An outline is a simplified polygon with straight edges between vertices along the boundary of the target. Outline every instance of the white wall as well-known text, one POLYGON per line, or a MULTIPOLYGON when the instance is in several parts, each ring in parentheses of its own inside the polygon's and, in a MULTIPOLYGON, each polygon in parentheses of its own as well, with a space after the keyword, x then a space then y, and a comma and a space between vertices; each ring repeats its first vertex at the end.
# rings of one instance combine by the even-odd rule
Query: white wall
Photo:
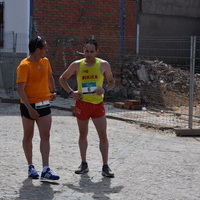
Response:
POLYGON ((12 44, 9 42, 13 32, 18 35, 17 36, 17 52, 28 52, 28 47, 27 49, 29 38, 29 33, 30 13, 30 0, 0 0, 0 2, 4 2, 4 40, 5 42, 4 51, 10 51, 9 48, 12 48, 12 44))
POLYGON ((9 31, 13 31, 17 33, 29 33, 29 25, 30 7, 29 3, 30 4, 29 0, 4 0, 5 4, 4 11, 5 23, 5 27, 4 27, 6 32, 9 31))

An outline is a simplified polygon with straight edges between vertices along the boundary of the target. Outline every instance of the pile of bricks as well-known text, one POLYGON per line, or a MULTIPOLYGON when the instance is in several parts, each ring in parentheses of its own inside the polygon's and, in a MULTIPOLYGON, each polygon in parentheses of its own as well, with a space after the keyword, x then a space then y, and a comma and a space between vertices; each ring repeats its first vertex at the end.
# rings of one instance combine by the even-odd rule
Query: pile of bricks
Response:
POLYGON ((114 102, 113 105, 114 107, 122 109, 133 110, 142 110, 142 106, 139 100, 126 100, 123 102, 114 102))

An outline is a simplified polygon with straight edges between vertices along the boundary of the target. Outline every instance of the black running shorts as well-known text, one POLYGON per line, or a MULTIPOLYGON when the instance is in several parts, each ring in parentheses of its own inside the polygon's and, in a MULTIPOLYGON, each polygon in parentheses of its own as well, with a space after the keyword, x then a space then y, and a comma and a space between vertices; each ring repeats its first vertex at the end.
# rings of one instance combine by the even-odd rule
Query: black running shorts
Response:
MULTIPOLYGON (((35 107, 35 104, 31 104, 32 107, 39 113, 40 117, 41 117, 51 114, 51 109, 50 105, 49 107, 42 108, 40 109, 36 109, 35 107)), ((21 116, 23 116, 29 119, 32 119, 29 114, 28 110, 24 104, 22 103, 20 103, 20 106, 21 116)))

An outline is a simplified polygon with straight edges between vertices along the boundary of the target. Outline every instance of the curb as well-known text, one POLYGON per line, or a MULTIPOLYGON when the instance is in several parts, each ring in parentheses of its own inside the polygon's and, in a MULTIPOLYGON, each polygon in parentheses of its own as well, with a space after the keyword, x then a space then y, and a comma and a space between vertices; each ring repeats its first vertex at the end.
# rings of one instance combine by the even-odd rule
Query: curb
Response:
MULTIPOLYGON (((164 130, 170 130, 174 131, 174 128, 165 126, 165 127, 149 123, 145 123, 139 122, 133 119, 132 121, 132 119, 128 119, 120 117, 118 117, 107 114, 106 117, 110 119, 118 120, 127 122, 128 123, 133 123, 137 124, 141 127, 150 128, 158 130, 166 131, 164 130)), ((3 103, 15 103, 19 104, 20 102, 20 100, 18 99, 2 98, 0 96, 0 101, 3 103)), ((64 110, 69 111, 73 113, 73 112, 72 108, 64 107, 55 105, 51 105, 51 109, 52 108, 60 110, 64 110)))
POLYGON ((21 100, 17 99, 12 98, 14 99, 8 98, 0 98, 0 101, 3 103, 18 103, 19 105, 20 101, 21 100))

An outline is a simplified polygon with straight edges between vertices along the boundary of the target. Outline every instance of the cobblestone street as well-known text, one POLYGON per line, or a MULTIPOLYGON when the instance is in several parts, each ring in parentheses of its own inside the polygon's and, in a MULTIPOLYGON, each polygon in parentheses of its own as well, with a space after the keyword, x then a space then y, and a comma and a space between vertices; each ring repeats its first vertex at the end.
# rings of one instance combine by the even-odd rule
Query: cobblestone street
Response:
MULTIPOLYGON (((0 170, 2 178, 0 184, 0 200, 12 200, 16 199, 25 200, 31 200, 35 199, 40 200, 84 200, 97 199, 104 200, 108 199, 113 200, 173 200, 199 200, 200 198, 200 139, 188 137, 177 137, 173 132, 160 131, 152 129, 147 129, 138 125, 112 119, 108 119, 108 133, 110 145, 109 160, 110 167, 115 173, 115 179, 103 178, 101 174, 102 161, 98 147, 98 138, 92 123, 90 121, 88 144, 89 142, 88 153, 89 173, 81 176, 74 174, 74 170, 80 165, 80 159, 78 145, 78 130, 75 117, 68 111, 64 110, 52 109, 53 121, 51 136, 51 151, 50 162, 54 171, 61 177, 59 181, 51 183, 45 182, 38 180, 31 180, 27 178, 27 167, 21 144, 22 136, 22 130, 21 119, 19 115, 19 104, 0 103, 0 138, 1 142, 0 149, 0 170)), ((34 162, 38 171, 41 172, 41 158, 39 150, 39 143, 38 130, 35 128, 34 145, 34 162)))

